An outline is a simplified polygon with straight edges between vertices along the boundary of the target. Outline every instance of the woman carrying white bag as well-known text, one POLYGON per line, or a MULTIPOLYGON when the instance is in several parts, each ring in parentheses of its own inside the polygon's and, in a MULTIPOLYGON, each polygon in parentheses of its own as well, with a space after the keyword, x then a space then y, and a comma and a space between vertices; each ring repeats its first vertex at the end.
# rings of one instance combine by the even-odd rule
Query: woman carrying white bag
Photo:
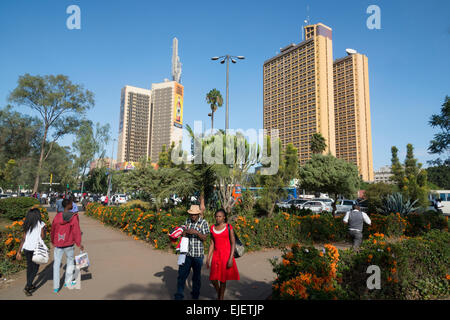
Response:
MULTIPOLYGON (((32 283, 38 272, 39 264, 34 262, 33 261, 33 256, 37 248, 44 255, 44 250, 49 250, 45 247, 39 247, 40 243, 42 245, 47 231, 45 223, 41 219, 41 214, 39 209, 35 208, 28 212, 23 225, 23 230, 24 232, 16 258, 20 261, 22 258, 21 253, 23 250, 27 261, 27 283, 24 289, 25 294, 28 296, 32 296, 32 292, 36 290, 36 287, 32 283)), ((45 259, 45 256, 40 256, 42 263, 45 259)), ((48 260, 48 251, 47 252, 47 262, 48 260)))

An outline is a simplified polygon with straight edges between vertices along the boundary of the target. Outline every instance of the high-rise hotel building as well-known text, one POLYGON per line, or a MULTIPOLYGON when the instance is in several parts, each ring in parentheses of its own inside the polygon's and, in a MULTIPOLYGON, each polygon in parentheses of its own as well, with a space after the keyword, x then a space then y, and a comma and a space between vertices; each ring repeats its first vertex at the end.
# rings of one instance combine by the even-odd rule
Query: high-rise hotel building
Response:
POLYGON ((336 60, 333 65, 334 81, 335 116, 336 138, 336 156, 339 158, 355 164, 358 168, 361 176, 364 181, 374 181, 372 150, 371 121, 370 114, 369 82, 368 71, 368 57, 353 50, 347 50, 348 56, 336 60))
POLYGON ((278 129, 280 138, 283 148, 291 142, 298 150, 300 164, 304 164, 311 157, 310 142, 311 136, 318 131, 326 139, 327 151, 336 156, 335 142, 333 76, 332 29, 318 22, 318 24, 304 26, 305 40, 297 45, 292 44, 282 49, 278 55, 264 62, 263 71, 264 80, 263 87, 263 107, 264 127, 270 135, 271 129, 278 129))
POLYGON ((183 100, 184 87, 175 81, 165 81, 164 83, 152 84, 152 90, 126 86, 122 90, 120 116, 118 149, 117 154, 117 161, 120 165, 126 162, 137 162, 143 158, 150 158, 152 163, 157 163, 161 150, 164 143, 168 149, 173 141, 177 145, 181 142, 182 138, 183 100))
POLYGON ((121 92, 120 116, 119 129, 117 162, 135 162, 148 155, 149 139, 151 133, 150 129, 151 107, 151 90, 134 87, 126 85, 121 92))
POLYGON ((151 131, 151 135, 149 152, 149 156, 152 162, 158 162, 159 154, 162 150, 162 146, 165 145, 167 150, 174 141, 176 146, 181 142, 182 138, 183 99, 184 87, 175 81, 166 81, 158 84, 152 84, 152 108, 151 131))

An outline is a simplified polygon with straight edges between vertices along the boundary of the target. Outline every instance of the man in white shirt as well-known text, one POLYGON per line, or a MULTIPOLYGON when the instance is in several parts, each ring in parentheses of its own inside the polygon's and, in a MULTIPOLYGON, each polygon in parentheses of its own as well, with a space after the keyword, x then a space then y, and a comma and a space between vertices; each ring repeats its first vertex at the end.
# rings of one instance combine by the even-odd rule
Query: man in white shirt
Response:
POLYGON ((371 225, 371 221, 366 213, 360 211, 360 207, 357 205, 353 205, 353 210, 347 212, 343 220, 343 222, 349 226, 349 232, 352 237, 353 241, 353 248, 357 248, 361 245, 362 239, 362 234, 364 221, 367 225, 371 225))

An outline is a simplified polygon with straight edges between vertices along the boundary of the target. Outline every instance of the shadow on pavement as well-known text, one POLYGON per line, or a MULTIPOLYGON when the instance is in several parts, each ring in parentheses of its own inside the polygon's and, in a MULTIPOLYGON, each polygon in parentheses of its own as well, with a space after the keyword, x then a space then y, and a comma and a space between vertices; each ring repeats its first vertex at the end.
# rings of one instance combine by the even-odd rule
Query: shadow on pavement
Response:
MULTIPOLYGON (((108 295, 106 299, 122 300, 133 299, 138 299, 145 300, 152 299, 173 300, 177 285, 178 270, 166 265, 163 271, 154 274, 154 276, 161 278, 162 284, 157 284, 151 283, 147 285, 131 284, 123 287, 116 292, 108 295)), ((248 300, 265 300, 271 294, 272 286, 270 282, 256 281, 241 275, 240 281, 228 281, 225 296, 226 299, 248 300)), ((217 296, 216 292, 209 279, 209 275, 202 274, 201 281, 200 300, 215 300, 217 296)), ((184 295, 186 300, 191 299, 192 281, 192 270, 186 282, 184 295)))

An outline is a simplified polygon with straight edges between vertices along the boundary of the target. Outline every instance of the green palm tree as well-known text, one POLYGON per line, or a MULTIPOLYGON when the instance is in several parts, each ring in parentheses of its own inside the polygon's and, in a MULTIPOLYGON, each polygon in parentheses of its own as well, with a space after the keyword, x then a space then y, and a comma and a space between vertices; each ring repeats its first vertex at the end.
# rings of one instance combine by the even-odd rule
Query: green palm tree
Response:
POLYGON ((211 118, 211 129, 213 129, 214 117, 214 112, 216 112, 218 108, 222 106, 223 104, 223 98, 220 92, 216 89, 212 89, 206 96, 206 102, 210 105, 211 109, 211 114, 210 112, 211 118))

